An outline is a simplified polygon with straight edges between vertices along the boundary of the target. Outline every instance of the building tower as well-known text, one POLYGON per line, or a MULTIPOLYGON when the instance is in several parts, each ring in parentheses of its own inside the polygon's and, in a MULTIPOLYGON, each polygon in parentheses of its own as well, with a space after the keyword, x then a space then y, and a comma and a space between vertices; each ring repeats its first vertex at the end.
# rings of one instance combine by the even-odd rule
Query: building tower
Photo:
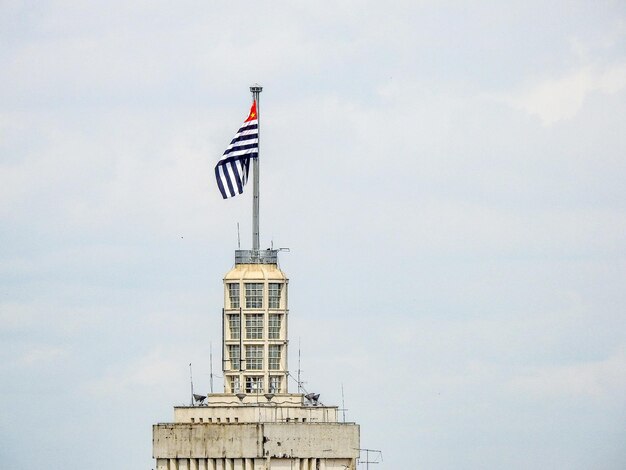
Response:
MULTIPOLYGON (((338 407, 323 405, 318 394, 288 393, 288 279, 278 265, 278 249, 258 250, 258 160, 254 161, 253 228, 253 250, 236 250, 234 267, 224 276, 224 307, 222 311, 222 366, 225 392, 194 396, 191 406, 174 406, 174 422, 153 425, 153 456, 159 470, 355 470, 359 453, 359 425, 338 421, 338 407)), ((261 87, 251 87, 256 104, 261 87)))
POLYGON ((288 280, 277 264, 277 250, 263 250, 259 260, 253 260, 253 251, 237 250, 235 267, 224 277, 223 344, 224 348, 223 353, 224 393, 268 394, 286 393, 288 384, 287 359, 287 321, 288 305, 287 288, 288 280))

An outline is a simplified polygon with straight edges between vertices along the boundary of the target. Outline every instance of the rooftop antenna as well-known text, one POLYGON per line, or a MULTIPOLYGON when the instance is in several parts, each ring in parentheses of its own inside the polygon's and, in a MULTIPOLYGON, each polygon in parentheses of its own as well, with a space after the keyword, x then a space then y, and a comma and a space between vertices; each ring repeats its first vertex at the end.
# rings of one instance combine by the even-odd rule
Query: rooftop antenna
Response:
POLYGON ((212 344, 210 341, 210 391, 212 395, 213 393, 213 376, 212 357, 212 344))
POLYGON ((297 375, 298 393, 301 393, 302 388, 301 375, 301 339, 299 336, 298 347, 298 366, 297 375))
POLYGON ((341 387, 342 405, 342 411, 343 423, 347 422, 346 421, 345 413, 346 409, 345 410, 344 392, 344 387, 342 382, 341 387))
POLYGON ((260 126, 261 128, 260 111, 259 96, 263 88, 259 84, 255 84, 250 87, 254 102, 256 102, 256 108, 258 124, 257 123, 258 137, 258 152, 256 158, 253 158, 253 214, 252 245, 253 257, 259 257, 259 166, 260 144, 260 126))
POLYGON ((369 470, 369 464, 378 464, 383 461, 382 455, 382 451, 380 450, 368 449, 357 449, 361 452, 365 452, 366 454, 366 460, 360 462, 366 464, 366 469, 369 470), (377 454, 375 460, 370 461, 369 458, 369 453, 371 452, 377 454))
POLYGON ((239 251, 241 249, 240 238, 240 231, 239 222, 237 222, 237 237, 238 247, 239 251))
POLYGON ((189 363, 190 375, 191 394, 191 399, 190 406, 193 406, 194 400, 193 377, 192 379, 192 363, 189 363))

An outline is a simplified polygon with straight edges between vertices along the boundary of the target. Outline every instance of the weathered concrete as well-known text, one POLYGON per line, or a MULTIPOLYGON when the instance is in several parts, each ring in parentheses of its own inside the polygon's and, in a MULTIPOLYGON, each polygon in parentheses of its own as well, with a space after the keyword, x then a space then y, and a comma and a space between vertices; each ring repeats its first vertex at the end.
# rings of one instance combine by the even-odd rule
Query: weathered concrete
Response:
POLYGON ((177 423, 175 424, 158 424, 153 426, 153 455, 158 461, 166 459, 213 458, 240 459, 275 458, 301 458, 354 459, 358 458, 359 436, 359 425, 344 423, 323 424, 309 423, 213 424, 195 424, 177 423))

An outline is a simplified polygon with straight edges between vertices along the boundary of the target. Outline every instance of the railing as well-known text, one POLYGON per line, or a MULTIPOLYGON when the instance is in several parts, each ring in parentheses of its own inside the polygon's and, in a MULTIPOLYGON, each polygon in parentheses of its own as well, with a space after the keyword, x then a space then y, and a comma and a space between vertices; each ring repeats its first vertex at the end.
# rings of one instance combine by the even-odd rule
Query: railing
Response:
POLYGON ((235 250, 235 264, 277 264, 278 260, 278 250, 266 249, 268 250, 235 250))

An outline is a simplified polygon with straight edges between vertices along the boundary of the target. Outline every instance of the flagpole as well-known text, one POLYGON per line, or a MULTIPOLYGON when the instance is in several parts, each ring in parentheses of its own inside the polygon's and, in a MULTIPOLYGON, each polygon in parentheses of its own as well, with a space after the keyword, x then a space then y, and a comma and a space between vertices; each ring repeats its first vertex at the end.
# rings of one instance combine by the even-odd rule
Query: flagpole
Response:
POLYGON ((259 146, 257 158, 253 158, 253 211, 252 220, 253 224, 252 231, 252 254, 253 258, 259 258, 259 166, 260 144, 260 116, 259 95, 262 90, 262 86, 256 84, 250 87, 250 90, 256 103, 256 108, 258 124, 258 136, 259 146))

